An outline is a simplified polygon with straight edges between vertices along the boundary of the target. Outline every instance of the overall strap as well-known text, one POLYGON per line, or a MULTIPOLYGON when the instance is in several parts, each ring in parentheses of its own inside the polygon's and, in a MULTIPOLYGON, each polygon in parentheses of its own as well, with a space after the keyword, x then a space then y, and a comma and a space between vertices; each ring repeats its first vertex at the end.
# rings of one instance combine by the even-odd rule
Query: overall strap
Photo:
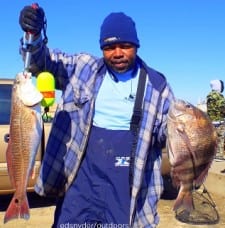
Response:
POLYGON ((134 105, 133 112, 131 119, 130 128, 131 131, 136 131, 139 125, 140 120, 142 115, 142 106, 144 93, 145 89, 146 77, 146 73, 144 69, 142 68, 141 68, 139 77, 137 89, 135 101, 134 105))
POLYGON ((130 187, 132 187, 133 181, 134 164, 136 147, 137 147, 138 135, 140 122, 142 115, 142 108, 143 98, 145 90, 146 78, 146 71, 142 68, 141 68, 139 77, 135 101, 133 111, 132 117, 131 118, 130 129, 134 136, 131 152, 130 159, 130 171, 129 175, 130 187))

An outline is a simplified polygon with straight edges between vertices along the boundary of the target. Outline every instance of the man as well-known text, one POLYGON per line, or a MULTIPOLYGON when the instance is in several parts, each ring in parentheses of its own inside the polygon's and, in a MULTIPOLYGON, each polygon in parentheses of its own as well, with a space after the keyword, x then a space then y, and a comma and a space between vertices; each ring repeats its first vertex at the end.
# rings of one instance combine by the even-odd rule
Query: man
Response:
MULTIPOLYGON (((43 9, 27 6, 20 12, 20 25, 26 33, 31 32, 34 36, 34 41, 29 47, 32 56, 29 70, 36 76, 42 71, 47 70, 54 75, 56 82, 56 88, 62 90, 62 97, 57 109, 43 160, 39 178, 35 187, 36 192, 43 196, 56 195, 60 197, 56 206, 55 217, 53 227, 60 227, 60 224, 71 224, 90 225, 98 227, 105 227, 114 225, 124 227, 155 227, 159 222, 159 217, 157 213, 157 204, 163 190, 163 186, 161 174, 161 149, 165 142, 166 118, 170 102, 173 98, 173 94, 164 76, 150 67, 136 54, 140 45, 136 30, 135 23, 130 17, 121 12, 109 14, 104 20, 101 26, 99 43, 103 54, 103 58, 97 58, 87 54, 68 55, 58 50, 50 50, 42 39, 45 18, 43 9)), ((24 56, 27 50, 25 36, 22 43, 21 52, 24 56)))
POLYGON ((218 79, 214 79, 216 80, 211 80, 210 83, 211 90, 209 94, 208 93, 206 101, 207 107, 207 113, 210 118, 215 126, 217 131, 218 139, 218 146, 217 151, 216 158, 220 159, 224 159, 225 158, 224 147, 224 142, 225 126, 224 122, 225 114, 225 99, 223 95, 224 85, 223 81, 218 79))

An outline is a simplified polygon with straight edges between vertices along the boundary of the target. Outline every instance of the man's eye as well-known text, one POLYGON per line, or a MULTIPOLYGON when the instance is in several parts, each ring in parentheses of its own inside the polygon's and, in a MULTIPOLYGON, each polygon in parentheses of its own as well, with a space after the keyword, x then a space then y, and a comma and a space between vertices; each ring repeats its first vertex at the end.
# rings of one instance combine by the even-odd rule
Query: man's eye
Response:
POLYGON ((104 50, 112 50, 113 48, 114 47, 107 46, 102 49, 104 50))
POLYGON ((121 43, 123 44, 109 45, 104 47, 103 50, 107 51, 110 50, 115 50, 117 47, 121 49, 129 49, 133 48, 133 45, 128 43, 123 43, 125 44, 121 43))
POLYGON ((124 49, 128 49, 132 48, 132 45, 122 45, 121 48, 124 49))

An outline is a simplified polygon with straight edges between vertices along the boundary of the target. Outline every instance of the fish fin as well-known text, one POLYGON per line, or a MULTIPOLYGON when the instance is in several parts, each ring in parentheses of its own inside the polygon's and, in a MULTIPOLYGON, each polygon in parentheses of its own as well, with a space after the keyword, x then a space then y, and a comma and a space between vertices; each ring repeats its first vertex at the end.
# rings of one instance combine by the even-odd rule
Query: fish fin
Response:
POLYGON ((29 206, 27 196, 24 197, 21 202, 19 202, 20 200, 15 197, 15 193, 8 207, 4 217, 4 223, 6 223, 11 220, 14 219, 18 218, 22 218, 28 220, 30 216, 29 210, 29 206))
POLYGON ((211 163, 208 163, 208 164, 198 177, 197 177, 195 181, 195 185, 199 187, 199 186, 203 185, 202 184, 205 180, 208 174, 208 171, 211 165, 211 163))
POLYGON ((13 162, 12 164, 13 158, 11 150, 11 141, 9 138, 8 146, 6 152, 7 167, 9 176, 10 177, 10 181, 13 187, 15 188, 15 181, 12 168, 13 166, 13 162))
POLYGON ((188 212, 191 212, 194 208, 192 193, 190 192, 184 192, 180 191, 175 201, 174 205, 173 210, 176 211, 181 207, 185 208, 188 212))
POLYGON ((171 141, 169 137, 167 140, 166 148, 168 157, 171 165, 173 165, 175 161, 175 154, 174 153, 175 149, 173 147, 173 143, 172 145, 171 141))
POLYGON ((30 176, 32 180, 35 179, 36 174, 35 176, 36 173, 35 172, 35 167, 33 167, 30 173, 30 176))
POLYGON ((172 184, 175 188, 179 188, 180 187, 180 183, 179 172, 178 174, 176 170, 172 165, 170 174, 172 178, 172 184))

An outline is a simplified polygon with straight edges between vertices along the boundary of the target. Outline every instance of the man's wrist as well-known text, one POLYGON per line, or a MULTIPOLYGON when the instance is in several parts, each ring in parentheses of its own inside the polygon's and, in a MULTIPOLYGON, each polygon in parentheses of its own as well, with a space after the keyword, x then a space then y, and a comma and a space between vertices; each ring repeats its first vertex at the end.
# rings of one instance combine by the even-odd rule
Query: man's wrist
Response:
POLYGON ((37 34, 38 35, 33 35, 32 39, 31 41, 29 36, 31 35, 29 33, 25 33, 23 37, 23 46, 27 46, 28 45, 33 46, 33 47, 38 45, 38 44, 42 42, 42 37, 41 33, 37 34))

